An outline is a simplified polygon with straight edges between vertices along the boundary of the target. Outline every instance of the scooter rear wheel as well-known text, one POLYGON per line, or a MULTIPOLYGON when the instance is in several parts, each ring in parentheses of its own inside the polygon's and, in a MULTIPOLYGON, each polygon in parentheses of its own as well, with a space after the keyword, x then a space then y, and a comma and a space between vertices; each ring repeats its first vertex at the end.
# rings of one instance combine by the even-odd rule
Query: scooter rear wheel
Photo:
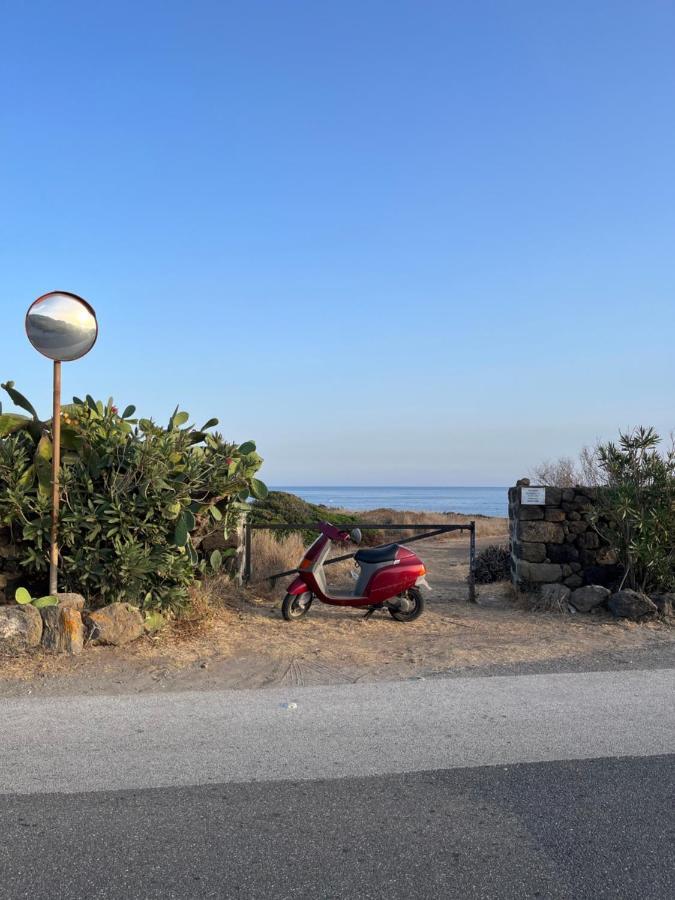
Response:
POLYGON ((301 594, 286 594, 282 604, 282 616, 287 621, 294 621, 300 619, 308 612, 313 600, 313 595, 309 591, 301 594))
POLYGON ((389 608, 390 615, 397 621, 402 622, 411 622, 420 616, 424 610, 425 604, 424 598, 421 592, 418 588, 414 587, 407 590, 407 598, 412 604, 411 608, 405 611, 389 608))

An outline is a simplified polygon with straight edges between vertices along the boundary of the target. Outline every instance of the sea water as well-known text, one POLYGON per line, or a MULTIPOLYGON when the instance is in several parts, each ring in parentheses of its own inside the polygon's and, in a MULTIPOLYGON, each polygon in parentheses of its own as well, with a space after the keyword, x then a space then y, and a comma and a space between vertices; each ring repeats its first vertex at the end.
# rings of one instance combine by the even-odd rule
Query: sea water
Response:
POLYGON ((399 510, 418 510, 438 512, 453 512, 471 515, 508 516, 507 487, 388 487, 340 486, 275 486, 271 489, 292 493, 311 503, 354 510, 370 510, 380 508, 389 508, 399 510))

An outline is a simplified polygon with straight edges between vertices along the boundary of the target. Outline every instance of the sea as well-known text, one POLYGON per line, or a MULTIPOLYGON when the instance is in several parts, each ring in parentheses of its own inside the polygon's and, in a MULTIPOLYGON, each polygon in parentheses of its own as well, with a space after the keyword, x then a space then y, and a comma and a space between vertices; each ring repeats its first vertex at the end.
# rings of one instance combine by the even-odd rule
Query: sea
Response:
POLYGON ((292 493, 311 503, 354 510, 370 510, 380 508, 441 512, 453 512, 471 515, 500 516, 506 517, 508 513, 507 487, 394 487, 340 486, 275 486, 271 489, 292 493))

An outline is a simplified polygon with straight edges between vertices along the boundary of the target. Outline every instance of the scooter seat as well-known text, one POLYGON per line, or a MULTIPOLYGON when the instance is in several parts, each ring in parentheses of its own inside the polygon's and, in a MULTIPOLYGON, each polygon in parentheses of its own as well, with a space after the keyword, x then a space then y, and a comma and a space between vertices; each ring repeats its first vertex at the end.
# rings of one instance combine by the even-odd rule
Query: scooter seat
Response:
POLYGON ((357 562, 371 564, 392 561, 396 558, 396 553, 401 545, 395 543, 373 548, 367 548, 361 549, 355 554, 354 558, 357 562))

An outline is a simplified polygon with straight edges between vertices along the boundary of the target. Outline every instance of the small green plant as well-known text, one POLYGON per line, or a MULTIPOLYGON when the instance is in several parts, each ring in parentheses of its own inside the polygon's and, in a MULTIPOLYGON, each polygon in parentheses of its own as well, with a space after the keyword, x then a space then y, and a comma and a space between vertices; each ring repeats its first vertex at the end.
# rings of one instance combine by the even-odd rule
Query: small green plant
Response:
POLYGON ((23 606, 26 605, 32 605, 34 608, 39 609, 58 605, 58 598, 51 596, 45 596, 38 598, 32 598, 28 590, 20 586, 15 593, 15 599, 16 603, 23 606))

